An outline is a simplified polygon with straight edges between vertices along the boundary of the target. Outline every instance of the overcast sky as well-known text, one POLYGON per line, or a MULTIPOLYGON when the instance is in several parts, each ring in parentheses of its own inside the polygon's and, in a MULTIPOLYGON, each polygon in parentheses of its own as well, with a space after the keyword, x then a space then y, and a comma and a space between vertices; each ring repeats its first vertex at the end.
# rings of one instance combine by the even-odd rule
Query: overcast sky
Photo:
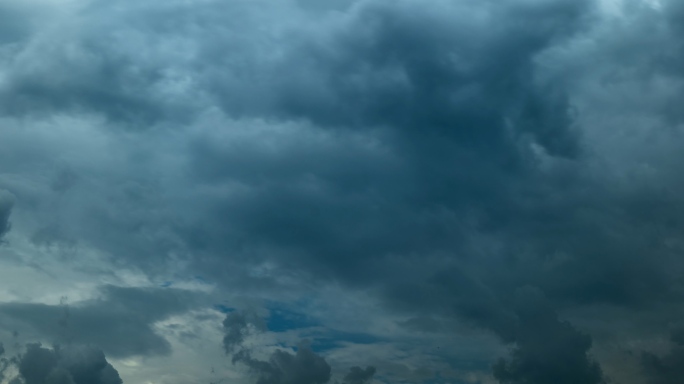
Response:
POLYGON ((0 0, 0 384, 605 384, 679 384, 684 371, 684 1, 675 0, 0 0))

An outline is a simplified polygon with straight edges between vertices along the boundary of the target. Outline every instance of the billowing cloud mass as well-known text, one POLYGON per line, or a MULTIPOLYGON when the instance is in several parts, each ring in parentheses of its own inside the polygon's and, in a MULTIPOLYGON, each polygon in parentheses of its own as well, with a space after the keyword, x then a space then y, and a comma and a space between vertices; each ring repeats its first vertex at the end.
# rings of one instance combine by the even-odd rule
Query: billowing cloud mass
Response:
MULTIPOLYGON (((225 335, 223 340, 226 354, 231 355, 232 364, 241 363, 248 367, 250 371, 257 374, 257 384, 324 384, 329 382, 331 378, 331 367, 325 359, 313 351, 307 340, 299 342, 295 354, 279 349, 274 350, 267 361, 260 360, 253 357, 254 348, 245 343, 245 338, 254 330, 263 331, 263 321, 255 313, 247 311, 233 311, 226 315, 223 323, 225 335)), ((350 368, 349 372, 344 376, 343 383, 348 384, 368 384, 376 372, 376 367, 369 366, 365 369, 355 366, 350 368)))
POLYGON ((324 358, 314 353, 309 346, 304 342, 299 345, 295 354, 278 349, 273 352, 267 361, 258 360, 252 357, 252 348, 245 345, 245 338, 250 330, 261 325, 261 319, 254 314, 246 311, 228 313, 223 323, 225 335, 223 340, 226 353, 232 355, 231 359, 232 363, 241 363, 247 366, 250 370, 258 375, 257 384, 325 384, 331 379, 331 368, 324 358))
POLYGON ((520 291, 516 301, 516 312, 519 321, 515 334, 516 346, 509 361, 502 359, 493 367, 494 377, 502 383, 576 383, 597 384, 603 382, 601 369, 598 364, 590 359, 587 354, 591 346, 591 338, 575 329, 568 323, 559 320, 540 292, 528 288, 520 291))
POLYGON ((121 384, 122 382, 117 371, 107 361, 102 351, 91 347, 75 347, 51 349, 44 348, 39 344, 32 344, 27 347, 27 351, 19 360, 19 371, 26 384, 121 384))
POLYGON ((677 332, 683 312, 684 176, 682 171, 684 74, 683 5, 679 0, 165 0, 4 0, 0 5, 0 334, 5 379, 37 383, 148 383, 369 384, 374 383, 637 384, 678 382, 682 346, 677 332))
POLYGON ((258 374, 257 384, 293 384, 297 383, 306 384, 323 384, 329 382, 331 375, 331 367, 322 357, 316 354, 307 345, 301 345, 295 354, 281 350, 276 350, 270 357, 268 361, 263 361, 252 358, 250 352, 246 350, 242 350, 233 356, 233 361, 242 363, 258 374))

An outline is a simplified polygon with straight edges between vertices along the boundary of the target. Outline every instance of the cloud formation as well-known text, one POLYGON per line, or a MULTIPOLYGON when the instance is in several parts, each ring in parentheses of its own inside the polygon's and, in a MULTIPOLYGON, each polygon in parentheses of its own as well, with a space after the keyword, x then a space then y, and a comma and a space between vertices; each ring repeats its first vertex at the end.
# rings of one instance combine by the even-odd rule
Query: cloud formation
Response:
MULTIPOLYGON (((257 384, 325 384, 331 380, 332 369, 325 358, 313 351, 308 340, 300 341, 294 354, 278 348, 270 354, 268 360, 261 360, 253 357, 254 348, 245 344, 245 337, 252 330, 266 331, 262 319, 252 312, 246 311, 235 311, 226 315, 223 323, 225 335, 223 341, 226 354, 231 355, 232 364, 241 363, 248 367, 253 373, 257 374, 257 384)), ((376 371, 375 367, 370 366, 365 369, 353 366, 343 379, 343 383, 354 384, 362 384, 369 383, 376 371)))
POLYGON ((168 355, 171 351, 169 342, 155 331, 154 324, 172 315, 184 313, 198 305, 201 300, 200 296, 192 292, 167 288, 125 288, 105 285, 102 289, 102 296, 98 299, 75 303, 71 306, 22 303, 8 303, 0 304, 0 326, 5 329, 17 330, 22 334, 27 334, 60 344, 75 342, 83 344, 96 345, 113 357, 168 355))
POLYGON ((372 379, 376 372, 376 367, 369 366, 364 369, 360 367, 355 366, 350 368, 350 371, 346 374, 344 378, 343 383, 352 384, 365 384, 370 383, 372 379))
POLYGON ((516 306, 518 321, 515 338, 516 347, 512 351, 510 359, 501 359, 493 368, 494 377, 502 384, 543 383, 572 383, 595 384, 604 383, 601 367, 587 355, 592 343, 589 336, 578 331, 568 322, 560 320, 540 291, 528 288, 518 292, 516 306))
POLYGON ((641 356, 642 367, 646 373, 650 383, 657 384, 670 384, 679 382, 684 372, 682 367, 684 362, 684 333, 680 330, 676 330, 671 336, 671 342, 672 346, 669 352, 662 357, 650 352, 643 352, 641 356))
POLYGON ((14 203, 14 197, 8 192, 4 190, 0 189, 0 241, 4 236, 11 229, 10 218, 11 213, 14 203))
POLYGON ((263 330, 264 328, 263 320, 254 313, 246 311, 234 311, 227 314, 223 322, 223 327, 225 335, 223 339, 223 344, 225 351, 227 354, 235 352, 235 349, 242 346, 246 336, 250 333, 250 330, 256 331, 263 330))
POLYGON ((297 349, 295 354, 285 351, 279 349, 273 352, 267 361, 258 360, 253 358, 248 350, 242 350, 233 356, 232 361, 244 364, 252 371, 258 375, 257 384, 325 384, 331 379, 331 368, 324 358, 316 354, 306 345, 302 343, 297 349))
MULTIPOLYGON (((96 281, 172 282, 194 278, 211 283, 219 295, 265 306, 278 301, 312 314, 319 328, 346 321, 349 333, 376 334, 433 359, 423 371, 416 358, 405 364, 408 372, 440 372, 440 376, 487 372, 499 351, 488 351, 491 362, 462 363, 444 341, 458 334, 484 332, 512 349, 490 373, 500 383, 603 383, 616 370, 593 354, 608 337, 596 330, 616 307, 628 313, 658 312, 658 319, 676 319, 684 301, 681 286, 684 210, 681 147, 682 46, 680 40, 684 10, 677 0, 623 1, 621 6, 587 0, 424 1, 347 0, 316 2, 307 0, 165 1, 9 1, 0 5, 0 237, 5 239, 12 221, 12 244, 2 244, 3 260, 48 269, 50 264, 91 274, 96 281), (596 319, 576 315, 586 308, 596 309, 596 319), (347 315, 358 312, 369 318, 360 325, 347 315)), ((70 305, 67 327, 57 325, 65 307, 31 302, 19 286, 1 295, 0 325, 49 339, 69 338, 96 345, 113 358, 173 355, 172 343, 153 329, 156 323, 208 303, 190 293, 172 289, 104 288, 100 298, 70 305)), ((257 316, 235 311, 222 322, 223 349, 255 372, 261 384, 324 383, 331 380, 331 367, 359 346, 348 340, 323 353, 305 346, 262 356, 244 346, 247 337, 265 328, 257 316)), ((653 381, 667 383, 676 373, 677 346, 670 355, 645 354, 642 362, 653 381)), ((353 365, 394 355, 376 338, 353 365)), ((369 383, 376 369, 355 367, 342 379, 349 384, 369 383)), ((633 327, 654 338, 660 327, 635 321, 633 327)), ((57 352, 31 352, 58 361, 57 352)), ((65 367, 53 380, 67 380, 65 367)))
POLYGON ((300 343, 295 354, 278 349, 273 352, 266 362, 252 357, 252 349, 244 345, 244 337, 255 325, 263 328, 261 319, 254 314, 244 311, 228 313, 223 323, 225 335, 223 341, 226 354, 232 354, 232 363, 241 363, 247 366, 250 370, 258 375, 257 384, 325 384, 331 379, 331 368, 324 358, 314 353, 307 343, 300 343))
POLYGON ((123 383, 117 371, 107 361, 102 351, 91 347, 71 347, 50 349, 44 348, 39 344, 28 344, 26 352, 18 359, 19 371, 26 384, 119 384, 123 383))

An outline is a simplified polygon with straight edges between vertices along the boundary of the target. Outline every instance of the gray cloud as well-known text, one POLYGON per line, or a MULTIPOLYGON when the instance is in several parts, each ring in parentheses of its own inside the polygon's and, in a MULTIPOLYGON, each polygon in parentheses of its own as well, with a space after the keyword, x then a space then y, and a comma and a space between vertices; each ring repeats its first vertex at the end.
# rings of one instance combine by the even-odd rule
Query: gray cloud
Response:
POLYGON ((244 311, 235 311, 227 314, 223 322, 224 333, 223 344, 226 353, 233 353, 237 347, 241 347, 244 341, 245 336, 249 334, 251 330, 257 331, 265 329, 265 326, 262 319, 252 312, 244 311))
POLYGON ((301 344, 298 348, 295 354, 290 353, 282 350, 275 350, 267 362, 252 358, 251 353, 247 350, 242 350, 233 356, 233 362, 239 362, 245 364, 254 372, 258 374, 257 384, 323 384, 329 382, 331 375, 331 368, 324 358, 316 354, 305 344, 301 344))
POLYGON ((0 240, 2 240, 3 236, 10 230, 11 226, 10 221, 10 217, 14 203, 15 203, 13 195, 6 191, 0 189, 0 240))
POLYGON ((27 350, 19 359, 18 364, 20 374, 26 384, 119 384, 123 383, 117 371, 107 361, 102 351, 91 347, 71 347, 50 349, 44 348, 39 344, 31 344, 27 346, 27 350))
POLYGON ((196 293, 168 288, 126 288, 107 286, 102 289, 102 298, 95 300, 77 303, 72 306, 19 303, 10 303, 0 304, 0 324, 6 329, 17 329, 22 334, 33 334, 61 344, 73 342, 96 345, 101 348, 110 356, 119 357, 138 355, 164 355, 170 353, 170 344, 165 338, 156 333, 153 327, 154 323, 175 314, 181 314, 198 305, 202 301, 196 293))
MULTIPOLYGON (((279 349, 275 350, 266 361, 253 358, 253 349, 245 344, 245 336, 252 330, 265 331, 265 325, 262 319, 253 312, 243 311, 235 311, 228 314, 224 320, 224 335, 223 343, 226 354, 231 355, 232 362, 246 365, 252 372, 257 374, 257 384, 325 384, 331 380, 332 368, 324 358, 313 351, 307 341, 300 342, 296 349, 295 354, 279 349)), ((355 384, 369 383, 376 371, 375 367, 368 366, 365 370, 358 367, 352 367, 344 378, 344 383, 355 384)))
MULTIPOLYGON (((542 174, 533 147, 560 163, 579 156, 579 135, 573 124, 569 104, 563 90, 540 81, 535 74, 535 57, 548 46, 563 40, 582 27, 586 2, 543 3, 538 6, 485 6, 487 23, 459 19, 457 5, 453 9, 441 3, 432 10, 408 2, 392 8, 378 1, 356 8, 338 29, 323 34, 323 41, 305 39, 280 61, 268 64, 290 75, 270 87, 271 109, 253 111, 254 115, 311 124, 316 128, 295 130, 300 138, 296 144, 286 140, 264 157, 259 146, 242 148, 208 135, 193 146, 192 174, 198 184, 215 187, 239 182, 246 191, 229 198, 210 200, 201 224, 190 232, 192 246, 211 251, 229 248, 233 253, 261 257, 298 272, 309 270, 314 277, 341 279, 350 283, 372 284, 380 273, 390 286, 408 276, 419 285, 432 278, 433 270, 480 262, 469 258, 477 244, 469 244, 477 231, 508 236, 513 243, 518 232, 527 231, 519 241, 542 249, 536 238, 539 227, 550 228, 557 216, 560 236, 571 236, 586 223, 568 223, 564 214, 584 201, 528 202, 524 195, 537 195, 541 201, 579 181, 574 165, 562 176, 542 174), (533 16, 549 21, 536 28, 508 21, 533 16), (360 133, 377 144, 366 149, 350 138, 360 133), (468 44, 471 35, 482 36, 479 44, 468 44), (267 252, 250 252, 263 247, 267 252)), ((546 270, 534 277, 536 261, 525 261, 517 281, 503 282, 488 272, 483 285, 509 283, 513 288, 532 279, 536 285, 553 285, 559 280, 545 282, 546 270)), ((575 296, 575 286, 559 286, 557 296, 575 296)), ((232 115, 232 98, 223 108, 232 115)), ((548 248, 558 248, 563 244, 553 243, 548 248)))
POLYGON ((641 357, 642 368, 645 372, 651 384, 666 384, 677 383, 681 378, 684 373, 683 365, 684 361, 684 333, 681 329, 672 333, 671 338, 671 348, 669 352, 663 356, 658 355, 650 352, 642 352, 641 357))
MULTIPOLYGON (((459 320, 488 331, 514 347, 511 357, 498 364, 494 374, 501 382, 601 382, 602 374, 590 355, 591 339, 563 320, 564 310, 595 304, 647 311, 654 304, 681 306, 682 241, 681 112, 675 100, 681 100, 681 5, 663 0, 659 11, 633 3, 622 18, 603 22, 592 1, 515 1, 466 3, 368 0, 315 5, 311 2, 164 2, 107 4, 95 0, 52 22, 55 33, 36 33, 40 26, 21 16, 28 8, 0 7, 1 43, 16 59, 0 61, 7 80, 0 83, 0 111, 11 127, 1 132, 3 172, 0 185, 21 198, 12 212, 35 245, 69 244, 95 249, 126 265, 159 275, 176 262, 234 292, 278 298, 335 284, 371 293, 391 313, 413 318, 416 327, 448 334, 459 320), (39 126, 43 122, 79 127, 93 136, 73 134, 57 144, 39 126), (545 296, 520 309, 513 292, 530 284, 545 296), (67 164, 49 167, 57 157, 67 164)), ((69 308, 83 340, 96 343, 114 356, 168 353, 168 343, 151 331, 150 324, 188 306, 159 292, 140 297, 112 291, 103 300, 69 308)), ((0 305, 0 320, 54 334, 44 318, 59 318, 60 308, 19 303, 0 305)), ((285 382, 298 375, 299 350, 262 361, 243 355, 267 382, 285 382)), ((224 321, 226 352, 237 351, 252 320, 237 312, 224 321)), ((12 202, 0 194, 0 237, 7 232, 12 202)), ((668 361, 650 358, 652 368, 668 361)), ((314 378, 323 379, 323 363, 314 378)), ((316 359, 302 351, 302 361, 316 359)))
POLYGON ((349 384, 365 384, 370 383, 372 379, 376 372, 376 367, 369 366, 364 369, 360 367, 354 366, 356 367, 351 367, 349 372, 345 376, 343 382, 349 384))
MULTIPOLYGON (((77 221, 61 217, 56 225, 35 229, 35 241, 47 245, 54 238, 78 239, 154 269, 152 258, 201 252, 213 257, 194 258, 201 270, 222 279, 245 260, 258 264, 264 258, 314 276, 336 276, 348 281, 372 281, 393 254, 430 256, 445 252, 465 254, 473 226, 503 225, 521 212, 516 196, 536 192, 538 178, 532 143, 551 156, 577 157, 579 144, 564 91, 537 79, 534 62, 536 55, 582 28, 586 2, 542 2, 536 5, 481 5, 482 9, 439 2, 431 9, 408 1, 393 7, 381 2, 367 2, 351 8, 332 26, 303 24, 302 30, 283 30, 292 40, 280 46, 284 54, 266 61, 229 26, 217 35, 227 39, 208 38, 210 29, 194 30, 189 36, 197 45, 197 58, 172 61, 174 70, 197 73, 196 90, 208 104, 217 103, 227 116, 212 124, 250 124, 250 119, 271 119, 276 127, 265 126, 265 136, 282 126, 299 127, 274 138, 275 151, 261 146, 258 134, 238 144, 231 135, 223 139, 201 132, 189 139, 187 173, 171 185, 158 185, 156 180, 146 180, 152 172, 129 174, 127 184, 136 191, 121 190, 113 179, 89 190, 66 192, 89 200, 87 213, 70 212, 77 221), (228 57, 237 53, 253 64, 259 79, 232 76, 242 68, 228 57), (240 184, 243 191, 223 196, 202 196, 204 191, 240 184), (512 22, 522 18, 545 20, 534 27, 512 22), (158 192, 180 187, 178 194, 159 199, 158 192), (307 33, 305 28, 322 27, 320 40, 307 33), (482 11, 485 19, 477 20, 462 15, 482 11), (482 43, 472 44, 467 36, 481 36, 482 43), (219 46, 229 40, 232 50, 219 46)), ((97 103, 98 97, 84 96, 70 84, 79 82, 118 95, 117 87, 152 90, 166 80, 143 74, 161 71, 158 57, 142 64, 142 72, 133 71, 133 47, 96 39, 102 8, 91 6, 77 19, 92 29, 93 40, 67 33, 49 38, 73 40, 87 55, 50 60, 51 68, 35 68, 39 74, 14 75, 6 96, 27 101, 35 112, 47 104, 57 110, 70 110, 69 99, 81 110, 113 116, 118 105, 134 114, 135 108, 116 102, 97 103), (46 97, 53 82, 36 80, 60 72, 59 98, 46 97), (72 76, 74 64, 87 67, 87 75, 72 76), (124 71, 132 76, 130 84, 117 76, 124 71), (36 93, 24 93, 21 89, 34 87, 27 83, 35 83, 36 93)), ((230 8, 212 3, 189 13, 183 6, 173 5, 163 8, 167 19, 188 28, 195 24, 190 14, 213 26, 215 13, 232 12, 250 20, 266 17, 243 3, 230 8)), ((109 17, 122 34, 135 34, 152 42, 184 31, 171 31, 145 7, 118 10, 147 21, 144 36, 137 23, 118 23, 121 12, 109 17)), ((84 175, 81 183, 88 186, 96 176, 84 175)), ((155 93, 143 99, 164 104, 155 93)), ((265 46, 280 43, 262 35, 265 46)), ((298 11, 289 9, 295 19, 306 17, 298 11)), ((166 121, 172 130, 183 130, 166 121)))
POLYGON ((31 30, 34 15, 32 7, 16 2, 7 1, 0 6, 0 24, 2 24, 0 31, 0 46, 2 46, 24 40, 29 34, 31 30))
POLYGON ((594 384, 605 383, 600 366, 587 355, 592 343, 589 336, 578 331, 567 322, 560 320, 539 291, 526 288, 518 293, 516 308, 518 319, 515 335, 516 346, 508 360, 502 359, 493 367, 494 377, 500 382, 506 384, 533 383, 575 383, 594 384))

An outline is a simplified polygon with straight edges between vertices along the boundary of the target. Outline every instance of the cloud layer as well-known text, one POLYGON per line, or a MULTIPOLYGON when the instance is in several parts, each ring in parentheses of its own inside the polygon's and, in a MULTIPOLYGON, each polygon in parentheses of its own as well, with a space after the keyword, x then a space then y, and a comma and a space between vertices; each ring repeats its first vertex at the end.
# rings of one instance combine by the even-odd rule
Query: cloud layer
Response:
MULTIPOLYGON (((86 371, 110 369, 99 349, 127 369, 187 356, 177 348, 199 334, 216 337, 203 343, 217 349, 201 354, 233 354, 219 370, 231 379, 264 384, 401 381, 599 384, 614 379, 625 384, 673 382, 679 346, 664 348, 663 323, 674 329, 682 312, 684 180, 681 176, 682 114, 677 103, 683 93, 681 27, 684 9, 676 0, 607 2, 586 0, 426 1, 192 0, 149 1, 9 0, 0 9, 0 268, 41 274, 79 294, 73 305, 58 305, 53 290, 36 282, 13 284, 0 294, 0 327, 45 342, 77 342, 98 347, 73 353, 91 362, 86 371), (232 311, 210 328, 164 334, 159 328, 191 329, 183 316, 205 309, 211 320, 227 308, 232 311), (447 341, 473 334, 500 346, 456 345, 447 341), (273 327, 274 307, 300 315, 273 327), (629 378, 619 374, 625 365, 642 367, 629 378)), ((33 346, 22 357, 52 362, 33 379, 33 362, 20 371, 28 383, 82 381, 68 352, 33 346)))
POLYGON ((51 384, 55 383, 72 384, 121 384, 122 382, 116 370, 107 362, 103 353, 96 349, 84 347, 52 350, 43 348, 38 344, 28 345, 27 352, 22 356, 19 362, 19 370, 26 384, 51 384))

